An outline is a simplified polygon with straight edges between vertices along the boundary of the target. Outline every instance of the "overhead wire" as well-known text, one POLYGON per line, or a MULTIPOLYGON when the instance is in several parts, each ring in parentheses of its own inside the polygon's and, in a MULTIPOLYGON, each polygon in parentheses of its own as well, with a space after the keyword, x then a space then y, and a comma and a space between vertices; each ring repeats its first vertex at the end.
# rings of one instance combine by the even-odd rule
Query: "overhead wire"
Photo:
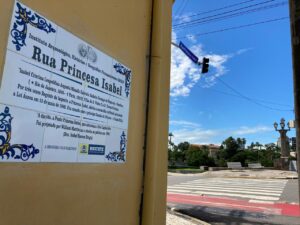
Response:
POLYGON ((179 5, 175 13, 175 15, 178 15, 178 13, 181 9, 183 5, 186 1, 187 0, 183 0, 179 2, 182 4, 179 5))
POLYGON ((271 107, 267 105, 261 103, 243 94, 234 88, 219 77, 217 77, 215 78, 219 81, 225 86, 241 97, 248 101, 261 107, 263 107, 271 110, 280 111, 294 111, 294 109, 282 109, 271 107))
POLYGON ((191 23, 184 25, 179 26, 172 28, 175 30, 185 29, 188 28, 205 24, 215 22, 224 20, 236 17, 241 16, 266 10, 284 6, 288 4, 288 2, 287 1, 283 1, 283 2, 270 5, 262 7, 256 8, 249 10, 231 14, 225 16, 221 16, 210 19, 200 21, 191 23))
POLYGON ((218 30, 211 31, 207 32, 199 33, 191 35, 187 35, 179 37, 176 38, 180 40, 181 40, 189 38, 189 36, 193 36, 194 37, 207 35, 216 33, 225 32, 231 30, 241 29, 244 28, 248 27, 255 26, 262 24, 270 23, 283 20, 289 19, 289 16, 285 16, 285 17, 276 18, 274 19, 261 21, 259 22, 248 24, 237 26, 236 26, 225 28, 218 30))
MULTIPOLYGON (((190 18, 193 17, 206 14, 213 12, 219 11, 225 9, 234 7, 240 5, 255 1, 258 1, 256 0, 250 0, 246 1, 230 5, 229 5, 219 8, 206 11, 194 14, 193 14, 189 16, 190 18)), ((180 18, 176 19, 173 20, 175 21, 180 20, 180 18)))
MULTIPOLYGON (((282 106, 287 107, 293 107, 290 105, 284 104, 271 101, 264 100, 260 99, 250 98, 256 101, 266 103, 272 105, 282 106)), ((236 94, 232 93, 230 93, 223 91, 218 90, 213 88, 209 88, 208 90, 222 94, 229 96, 238 97, 238 98, 242 98, 242 97, 236 94)))
MULTIPOLYGON (((179 27, 190 27, 194 25, 199 25, 199 24, 222 20, 230 18, 237 16, 268 9, 285 5, 288 1, 284 1, 280 3, 265 6, 245 11, 240 10, 251 8, 260 5, 276 1, 274 0, 269 0, 263 2, 232 10, 213 15, 206 17, 199 18, 188 22, 179 23, 174 25, 174 28, 179 27), (228 13, 237 12, 239 13, 230 14, 228 13), (228 14, 230 15, 223 16, 224 14, 228 14), (221 17, 217 17, 221 15, 221 17)), ((244 99, 248 101, 261 107, 266 108, 271 110, 282 111, 295 111, 292 109, 283 109, 272 107, 268 105, 261 103, 262 102, 269 104, 281 106, 285 106, 289 107, 290 106, 278 103, 262 100, 251 98, 243 94, 234 88, 219 77, 215 78, 221 82, 221 83, 235 93, 235 94, 228 93, 220 91, 219 92, 225 94, 230 95, 244 99)), ((208 32, 199 33, 192 36, 199 36, 228 31, 228 30, 241 29, 247 27, 255 26, 257 25, 274 22, 282 20, 289 18, 288 16, 286 17, 276 18, 274 19, 261 21, 259 22, 248 24, 232 27, 222 29, 208 32)), ((195 14, 189 16, 189 18, 218 11, 229 8, 255 1, 256 0, 250 0, 242 2, 236 4, 228 5, 224 7, 195 14)), ((181 12, 183 12, 186 6, 187 2, 186 1, 183 7, 182 6, 181 12)), ((177 39, 184 39, 189 37, 185 36, 184 37, 180 37, 177 39)))
MULTIPOLYGON (((200 18, 190 21, 178 23, 173 25, 175 27, 181 25, 187 24, 192 22, 201 20, 206 19, 212 18, 218 16, 231 13, 239 11, 246 9, 248 9, 256 6, 265 4, 276 1, 277 0, 268 0, 260 3, 254 4, 244 7, 228 11, 223 12, 209 16, 204 17, 200 18)), ((190 17, 189 15, 188 19, 190 17)))
POLYGON ((189 0, 183 0, 186 2, 184 2, 182 7, 178 12, 177 16, 180 16, 184 11, 187 5, 188 1, 189 0))

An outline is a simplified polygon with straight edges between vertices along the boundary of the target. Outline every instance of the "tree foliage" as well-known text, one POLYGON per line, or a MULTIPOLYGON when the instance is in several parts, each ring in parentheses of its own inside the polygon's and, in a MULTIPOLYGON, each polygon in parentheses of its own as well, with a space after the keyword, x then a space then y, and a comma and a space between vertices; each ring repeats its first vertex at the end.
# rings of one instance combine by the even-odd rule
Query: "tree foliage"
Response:
POLYGON ((237 152, 239 148, 240 147, 238 142, 237 141, 237 140, 232 137, 229 137, 225 140, 224 140, 222 144, 224 148, 225 153, 223 153, 223 157, 226 159, 229 159, 234 156, 237 152))
POLYGON ((262 164, 262 166, 269 167, 273 166, 274 159, 280 158, 280 149, 273 143, 263 145, 258 142, 253 142, 245 150, 246 138, 237 138, 229 137, 223 141, 217 154, 217 158, 216 159, 209 157, 209 147, 204 145, 200 147, 196 145, 192 145, 188 142, 182 142, 177 145, 173 145, 172 149, 168 149, 168 158, 171 165, 175 165, 176 163, 183 164, 196 167, 203 166, 218 166, 225 167, 227 162, 241 162, 242 166, 246 166, 250 163, 254 163, 258 162, 262 164))
POLYGON ((197 167, 202 166, 213 166, 214 164, 214 159, 208 156, 209 154, 208 150, 206 146, 203 146, 201 149, 199 146, 195 146, 191 145, 190 146, 186 153, 186 157, 187 163, 189 166, 193 166, 197 167))

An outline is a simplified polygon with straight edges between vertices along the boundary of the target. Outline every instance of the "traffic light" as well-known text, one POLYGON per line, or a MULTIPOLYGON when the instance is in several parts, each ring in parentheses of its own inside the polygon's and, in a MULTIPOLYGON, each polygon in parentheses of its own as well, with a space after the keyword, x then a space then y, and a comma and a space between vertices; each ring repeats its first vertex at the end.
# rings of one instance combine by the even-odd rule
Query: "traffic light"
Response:
POLYGON ((209 68, 209 58, 205 58, 204 56, 202 63, 202 73, 207 73, 209 68))

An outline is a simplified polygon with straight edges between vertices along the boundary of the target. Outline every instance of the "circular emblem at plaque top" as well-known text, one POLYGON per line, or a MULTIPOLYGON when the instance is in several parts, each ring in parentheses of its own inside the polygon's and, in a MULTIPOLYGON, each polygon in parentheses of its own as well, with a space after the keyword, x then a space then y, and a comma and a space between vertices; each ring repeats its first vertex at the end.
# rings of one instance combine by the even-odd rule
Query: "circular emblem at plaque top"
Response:
POLYGON ((81 57, 85 58, 86 57, 88 53, 88 49, 86 45, 82 44, 79 44, 78 49, 78 51, 81 57))
POLYGON ((81 57, 86 58, 90 61, 94 62, 94 64, 97 60, 97 55, 96 53, 91 47, 84 44, 79 44, 78 49, 78 51, 81 57))

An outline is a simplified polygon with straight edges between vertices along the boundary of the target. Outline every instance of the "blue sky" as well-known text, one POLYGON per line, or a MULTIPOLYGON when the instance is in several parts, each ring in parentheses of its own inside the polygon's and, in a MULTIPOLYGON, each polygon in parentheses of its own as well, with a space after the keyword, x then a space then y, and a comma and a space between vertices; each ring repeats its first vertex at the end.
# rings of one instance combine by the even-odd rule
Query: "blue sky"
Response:
MULTIPOLYGON (((279 135, 273 128, 273 123, 283 117, 288 120, 294 119, 292 68, 289 19, 283 17, 289 17, 288 1, 273 0, 176 0, 173 9, 173 41, 177 43, 181 41, 192 50, 195 54, 201 58, 205 56, 210 58, 210 71, 206 74, 201 74, 199 66, 195 65, 176 47, 172 48, 170 107, 170 124, 169 129, 174 135, 173 140, 177 143, 184 141, 192 143, 208 143, 219 144, 229 136, 247 138, 247 144, 253 142, 267 143, 276 142, 279 135), (246 25, 247 27, 208 34, 205 33, 246 25), (197 18, 196 24, 189 25, 197 18), (213 10, 214 12, 202 13, 213 10), (265 21, 278 20, 271 22, 265 21)), ((287 134, 291 137, 295 135, 294 130, 287 134)))

